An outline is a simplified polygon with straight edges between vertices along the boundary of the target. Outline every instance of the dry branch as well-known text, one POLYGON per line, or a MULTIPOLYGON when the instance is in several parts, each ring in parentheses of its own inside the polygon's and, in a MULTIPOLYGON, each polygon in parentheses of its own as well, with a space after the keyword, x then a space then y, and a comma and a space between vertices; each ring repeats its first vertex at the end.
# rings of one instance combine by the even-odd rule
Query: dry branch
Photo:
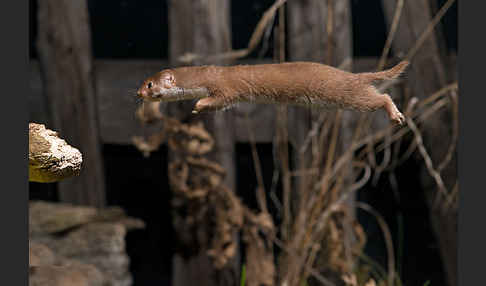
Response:
POLYGON ((445 186, 439 171, 434 168, 432 160, 426 148, 423 143, 422 135, 415 123, 409 118, 407 118, 407 123, 410 129, 413 131, 418 148, 423 158, 426 165, 428 171, 435 181, 438 187, 439 193, 442 193, 446 198, 448 193, 448 192, 445 186))
POLYGON ((388 258, 387 260, 388 264, 388 285, 393 285, 395 278, 395 257, 394 253, 393 242, 391 232, 389 228, 386 223, 385 219, 373 208, 369 205, 361 202, 356 202, 356 206, 361 209, 368 212, 375 217, 382 231, 385 240, 388 258))
POLYGON ((254 214, 250 209, 245 209, 245 219, 242 230, 242 238, 245 243, 246 251, 246 278, 249 286, 257 286, 264 285, 266 286, 275 285, 276 269, 274 262, 273 242, 270 238, 274 236, 275 228, 272 218, 268 213, 262 212, 258 214, 254 214), (264 232, 264 236, 259 234, 264 232))
POLYGON ((249 113, 245 113, 246 123, 249 136, 252 153, 253 162, 258 185, 257 190, 257 201, 259 205, 261 211, 268 214, 266 195, 264 184, 263 176, 259 156, 257 150, 253 132, 251 127, 251 123, 248 114, 249 113))
POLYGON ((448 10, 456 0, 448 0, 440 9, 434 17, 430 22, 417 40, 414 45, 409 51, 406 56, 406 59, 410 61, 416 54, 428 38, 431 36, 434 29, 443 17, 448 10))
POLYGON ((230 61, 245 57, 255 50, 261 39, 264 34, 266 27, 271 23, 274 18, 277 11, 283 4, 285 4, 286 0, 277 0, 270 8, 266 10, 258 23, 249 41, 248 45, 246 49, 234 50, 228 52, 212 55, 201 55, 193 53, 186 53, 178 58, 179 61, 185 64, 191 64, 197 61, 204 63, 212 63, 214 62, 230 60, 230 61))
POLYGON ((58 133, 54 131, 45 128, 44 124, 29 123, 29 181, 46 183, 59 181, 79 174, 81 170, 82 160, 82 155, 79 150, 67 144, 66 141, 58 137, 58 133))
POLYGON ((403 10, 403 6, 404 0, 398 0, 397 3, 389 33, 384 46, 381 57, 380 58, 377 69, 378 71, 383 69, 384 68, 386 63, 386 59, 391 48, 391 44, 396 33, 396 32, 401 15, 403 10))

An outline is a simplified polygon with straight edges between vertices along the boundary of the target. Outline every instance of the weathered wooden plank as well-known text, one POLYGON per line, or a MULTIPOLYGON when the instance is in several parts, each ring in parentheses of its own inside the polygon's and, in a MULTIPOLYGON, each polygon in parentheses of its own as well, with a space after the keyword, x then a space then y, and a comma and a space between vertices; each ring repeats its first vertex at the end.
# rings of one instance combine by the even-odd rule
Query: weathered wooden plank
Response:
MULTIPOLYGON (((169 2, 169 37, 170 41, 169 58, 173 66, 179 65, 177 59, 185 53, 194 53, 204 55, 209 55, 230 51, 231 45, 230 0, 174 0, 169 2)), ((169 106, 168 113, 180 120, 192 122, 203 121, 206 129, 212 134, 215 142, 215 151, 210 154, 211 159, 222 165, 226 172, 224 184, 232 190, 235 190, 235 133, 233 111, 216 114, 203 114, 195 116, 191 114, 192 104, 184 102, 179 102, 169 106)), ((203 285, 234 285, 238 283, 239 277, 239 262, 238 255, 239 251, 220 269, 209 260, 207 253, 209 246, 202 246, 196 254, 182 258, 183 253, 174 253, 172 285, 181 286, 198 284, 203 285)), ((211 238, 213 229, 209 226, 201 225, 197 227, 202 240, 211 238)), ((174 222, 184 223, 185 216, 181 214, 175 214, 174 222)), ((169 156, 170 164, 176 160, 176 156, 169 156)), ((233 240, 238 246, 238 238, 234 235, 233 240)), ((221 208, 222 206, 212 205, 211 208, 221 208)), ((198 247, 194 245, 185 245, 182 247, 198 247)), ((176 236, 184 236, 184 233, 176 233, 176 236)), ((223 64, 221 61, 210 64, 223 64)), ((190 203, 184 200, 183 204, 190 203)))
POLYGON ((49 124, 48 127, 59 132, 61 136, 82 152, 83 156, 83 170, 79 176, 58 183, 60 201, 102 207, 105 203, 105 188, 103 164, 101 153, 94 82, 92 75, 92 61, 89 19, 86 1, 57 1, 47 0, 38 2, 38 51, 44 87, 43 91, 46 95, 49 116, 46 117, 49 124))
MULTIPOLYGON (((351 6, 349 1, 333 1, 332 37, 330 43, 328 38, 327 27, 328 9, 326 1, 314 0, 306 0, 302 1, 291 1, 288 3, 289 35, 289 59, 293 61, 313 61, 320 62, 335 66, 338 66, 346 60, 352 58, 351 6), (331 58, 327 59, 330 51, 331 58)), ((310 128, 310 120, 312 117, 310 109, 294 108, 289 108, 289 131, 291 141, 298 149, 310 128)), ((344 135, 341 136, 342 144, 349 144, 351 137, 350 132, 356 118, 352 118, 355 112, 344 111, 345 125, 340 132, 344 135)), ((352 65, 346 69, 351 70, 352 65)), ((297 163, 297 159, 293 160, 297 163)))
MULTIPOLYGON (((406 75, 414 96, 422 99, 443 87, 447 81, 457 77, 453 59, 451 62, 444 58, 446 52, 442 50, 445 46, 442 37, 433 32, 423 44, 411 62, 410 68, 406 75)), ((457 249, 457 208, 440 209, 434 204, 438 191, 434 181, 428 173, 425 164, 421 164, 420 176, 430 210, 430 219, 440 246, 440 251, 448 278, 449 286, 457 285, 457 252, 452 250, 457 249)), ((401 19, 392 47, 396 55, 405 55, 415 44, 432 19, 431 6, 431 1, 427 0, 404 1, 401 19)), ((423 128, 424 145, 428 150, 435 165, 439 164, 447 153, 448 144, 451 139, 452 130, 451 111, 443 110, 425 122, 423 128)), ((442 173, 442 177, 447 187, 451 190, 457 178, 456 154, 442 173)), ((382 4, 384 8, 385 18, 390 26, 396 6, 396 1, 383 0, 382 4)))
MULTIPOLYGON (((333 66, 338 66, 346 60, 352 58, 352 41, 351 8, 350 1, 346 0, 335 1, 312 0, 288 1, 289 56, 291 60, 316 61, 333 66)), ((309 109, 289 108, 289 138, 298 151, 301 147, 311 127, 311 121, 315 122, 323 110, 317 110, 313 115, 309 109)), ((351 144, 351 138, 359 114, 351 111, 342 111, 337 142, 337 152, 336 157, 345 152, 346 148, 351 144)), ((298 209, 303 207, 305 202, 298 202, 305 200, 299 198, 309 187, 305 185, 311 180, 305 177, 298 178, 292 200, 296 205, 296 216, 295 221, 300 221, 305 209, 298 209)), ((298 153, 293 158, 294 164, 299 167, 310 168, 314 159, 309 148, 307 152, 302 155, 298 153)), ((292 265, 294 259, 290 258, 283 263, 282 274, 284 283, 295 284, 289 274, 296 267, 292 265)), ((344 245, 350 245, 354 239, 350 226, 346 226, 344 234, 340 239, 344 245)), ((328 150, 330 140, 326 140, 323 147, 328 150)), ((352 221, 346 219, 341 221, 345 226, 352 221)), ((324 161, 331 160, 325 152, 324 161)), ((351 184, 350 180, 346 180, 345 184, 351 184)), ((352 65, 344 69, 351 70, 352 65)), ((333 261, 326 261, 330 266, 333 261)), ((322 246, 324 250, 328 246, 322 246)), ((300 225, 296 228, 305 227, 300 225)), ((295 240, 299 238, 290 238, 295 240)))

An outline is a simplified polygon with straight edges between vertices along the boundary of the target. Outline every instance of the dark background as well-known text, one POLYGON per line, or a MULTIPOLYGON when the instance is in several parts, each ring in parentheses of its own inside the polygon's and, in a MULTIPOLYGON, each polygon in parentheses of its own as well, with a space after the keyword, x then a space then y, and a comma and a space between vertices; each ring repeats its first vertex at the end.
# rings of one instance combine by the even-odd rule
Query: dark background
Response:
MULTIPOLYGON (((172 241, 172 230, 169 201, 170 197, 167 175, 167 149, 163 147, 148 158, 144 158, 133 146, 113 145, 103 145, 103 152, 107 189, 107 201, 109 205, 121 205, 129 215, 143 219, 147 225, 146 229, 130 232, 127 237, 127 251, 131 259, 131 268, 135 285, 169 285, 171 273, 172 241)), ((430 279, 432 285, 444 285, 443 272, 437 246, 428 218, 428 213, 418 179, 410 176, 399 178, 400 191, 397 195, 392 192, 384 173, 377 186, 373 187, 369 184, 360 191, 358 198, 370 204, 384 216, 392 232, 399 263, 399 274, 406 285, 422 285, 430 279)), ((101 1, 89 0, 93 52, 95 59, 104 58, 128 59, 139 58, 167 59, 168 55, 167 1, 105 0, 101 1)), ((379 57, 386 39, 385 22, 380 0, 352 0, 353 57, 379 57)), ((274 1, 270 0, 231 1, 232 16, 232 43, 234 49, 245 48, 254 28, 261 15, 274 1)), ((254 191, 257 185, 249 145, 239 143, 236 147, 237 177, 237 192, 249 206, 255 205, 254 191)), ((384 266, 386 254, 381 232, 374 219, 358 211, 358 216, 367 233, 368 243, 366 249, 367 254, 384 266)), ((454 5, 440 23, 449 52, 457 52, 457 4, 454 5)), ((270 186, 272 177, 273 161, 271 144, 258 144, 257 148, 261 159, 265 185, 270 186)), ((30 183, 30 199, 58 200, 55 185, 30 183)), ((36 59, 35 39, 36 35, 36 0, 30 0, 29 12, 30 16, 30 58, 36 59)), ((400 174, 406 175, 408 170, 414 170, 418 167, 410 160, 398 169, 400 174)), ((439 8, 446 0, 438 0, 439 8)), ((271 57, 271 47, 265 56, 271 57)), ((258 57, 256 51, 250 57, 258 57)))

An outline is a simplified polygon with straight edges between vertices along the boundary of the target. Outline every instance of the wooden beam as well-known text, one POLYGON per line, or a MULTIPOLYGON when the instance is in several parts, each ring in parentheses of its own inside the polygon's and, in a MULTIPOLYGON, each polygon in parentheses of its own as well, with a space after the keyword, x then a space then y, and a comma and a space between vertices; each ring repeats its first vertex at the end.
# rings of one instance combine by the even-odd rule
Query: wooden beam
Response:
MULTIPOLYGON (((169 2, 169 37, 170 41, 169 56, 172 66, 180 65, 177 59, 185 53, 194 53, 204 55, 218 54, 231 50, 230 0, 178 0, 169 2)), ((235 133, 233 111, 216 114, 203 114, 195 116, 191 114, 192 104, 185 102, 179 102, 169 105, 168 113, 180 120, 194 123, 199 121, 203 122, 205 127, 213 137, 215 142, 214 152, 209 153, 210 158, 221 165, 225 169, 226 173, 223 184, 234 191, 236 187, 235 178, 235 133)), ((207 253, 210 246, 203 243, 197 254, 187 255, 183 258, 183 253, 175 253, 173 263, 173 286, 198 285, 236 285, 239 280, 239 250, 235 253, 223 267, 219 267, 211 261, 207 253)), ((200 224, 197 231, 201 235, 200 240, 211 239, 213 228, 200 224)), ((185 216, 175 211, 174 221, 179 221, 179 224, 184 223, 185 216)), ((178 156, 169 156, 170 164, 174 163, 178 156)), ((208 207, 216 209, 223 207, 214 204, 208 207)), ((238 239, 235 235, 232 239, 239 246, 238 239)), ((176 233, 176 236, 184 236, 184 233, 176 233)), ((185 245, 182 247, 198 247, 193 245, 185 245)), ((183 204, 189 204, 189 201, 182 201, 183 204)), ((223 64, 223 62, 214 62, 213 64, 223 64)))
POLYGON ((83 156, 83 170, 79 176, 58 183, 60 201, 102 207, 105 203, 105 187, 103 163, 101 156, 99 129, 98 123, 94 81, 92 74, 91 38, 87 5, 87 1, 51 0, 38 1, 38 40, 37 44, 42 74, 43 92, 46 96, 47 102, 44 106, 49 112, 46 118, 49 127, 59 132, 61 136, 82 152, 83 156))
MULTIPOLYGON (((301 1, 288 1, 289 60, 314 61, 337 67, 347 60, 352 60, 352 41, 351 4, 349 0, 305 0, 301 1)), ((298 151, 302 146, 307 135, 311 128, 311 123, 316 123, 322 113, 320 109, 313 113, 310 109, 289 108, 289 137, 296 150, 293 160, 296 167, 311 168, 311 164, 315 160, 309 147, 307 152, 301 155, 298 151)), ((335 158, 344 153, 351 143, 352 133, 355 127, 359 113, 341 110, 336 112, 332 112, 327 120, 338 120, 339 123, 335 158), (337 119, 340 113, 341 119, 337 119)), ((301 217, 306 210, 302 208, 306 202, 300 198, 307 190, 311 181, 308 177, 302 176, 296 180, 292 202, 296 208, 294 222, 301 222, 301 217)), ((345 231, 340 239, 344 249, 355 241, 350 219, 346 218, 341 220, 345 231)), ((298 282, 292 280, 291 270, 296 268, 292 265, 294 258, 283 260, 281 271, 284 283, 293 284, 298 282)), ((332 162, 327 152, 332 144, 330 136, 323 145, 324 155, 323 162, 327 161, 332 162)), ((318 269, 326 267, 326 271, 332 268, 333 261, 326 261, 327 266, 322 266, 318 269)), ((350 170, 345 177, 352 177, 350 163, 347 169, 350 170)), ((346 186, 342 190, 352 183, 350 179, 345 179, 346 186)), ((342 68, 351 71, 352 65, 342 68)), ((324 251, 330 245, 322 244, 324 251)), ((298 241, 297 235, 289 239, 298 241)), ((349 199, 351 206, 354 199, 349 199)), ((350 212, 353 213, 353 208, 349 207, 350 212)), ((296 228, 302 228, 302 225, 297 225, 296 228)), ((331 280, 337 284, 340 282, 331 280)))
MULTIPOLYGON (((444 39, 433 31, 417 52, 411 62, 410 69, 407 73, 408 82, 414 95, 420 99, 430 95, 444 86, 452 79, 456 78, 455 56, 452 61, 444 58, 445 51, 441 50, 446 46, 439 41, 444 39)), ((457 286, 457 252, 452 250, 457 249, 457 208, 452 207, 438 208, 436 204, 437 187, 428 172, 422 158, 420 158, 421 164, 420 176, 430 210, 430 219, 438 240, 443 263, 448 277, 448 286, 457 286)), ((431 4, 430 0, 404 1, 401 18, 392 47, 396 55, 406 55, 414 46, 432 20, 431 4)), ((423 132, 424 145, 428 150, 435 167, 446 156, 451 138, 453 122, 450 110, 442 110, 436 115, 427 120, 422 128, 423 132)), ((442 172, 442 177, 447 187, 451 190, 457 179, 457 157, 454 149, 452 160, 442 172)), ((382 0, 386 20, 390 27, 394 12, 397 6, 397 1, 382 0)))
MULTIPOLYGON (((351 6, 349 1, 334 1, 332 24, 332 38, 330 42, 327 34, 328 2, 319 0, 307 0, 303 1, 288 1, 289 59, 293 61, 314 61, 323 63, 334 66, 339 66, 347 59, 352 60, 351 6), (331 59, 326 58, 331 51, 331 59)), ((300 148, 304 139, 310 129, 311 119, 316 121, 319 111, 311 115, 311 110, 293 107, 289 109, 289 130, 291 141, 296 148, 300 148)), ((341 149, 344 149, 346 144, 350 144, 351 136, 350 132, 355 124, 357 112, 343 111, 343 115, 345 119, 344 125, 341 129, 341 149)), ((343 69, 352 70, 352 64, 343 69)), ((361 71, 370 71, 375 68, 368 69, 370 70, 362 69, 361 71)), ((294 158, 295 164, 297 164, 298 158, 294 158)))

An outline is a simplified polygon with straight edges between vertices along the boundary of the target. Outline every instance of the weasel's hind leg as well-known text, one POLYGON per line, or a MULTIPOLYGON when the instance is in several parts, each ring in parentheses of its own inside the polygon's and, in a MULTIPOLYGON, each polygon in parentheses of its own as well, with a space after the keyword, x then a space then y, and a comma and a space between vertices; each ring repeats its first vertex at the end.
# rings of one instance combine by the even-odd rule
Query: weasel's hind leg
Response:
POLYGON ((385 97, 385 101, 384 108, 386 111, 389 117, 394 123, 399 125, 403 125, 405 121, 405 117, 404 116, 398 109, 391 98, 388 94, 382 94, 384 95, 380 95, 385 97))
POLYGON ((373 111, 382 108, 386 111, 391 121, 396 124, 401 125, 404 123, 405 119, 404 115, 400 112, 389 95, 387 94, 381 94, 374 88, 372 88, 367 90, 365 97, 360 97, 357 101, 358 109, 373 111))
POLYGON ((207 97, 197 101, 197 102, 192 113, 202 113, 214 111, 222 110, 230 106, 229 102, 223 98, 217 97, 207 97))

